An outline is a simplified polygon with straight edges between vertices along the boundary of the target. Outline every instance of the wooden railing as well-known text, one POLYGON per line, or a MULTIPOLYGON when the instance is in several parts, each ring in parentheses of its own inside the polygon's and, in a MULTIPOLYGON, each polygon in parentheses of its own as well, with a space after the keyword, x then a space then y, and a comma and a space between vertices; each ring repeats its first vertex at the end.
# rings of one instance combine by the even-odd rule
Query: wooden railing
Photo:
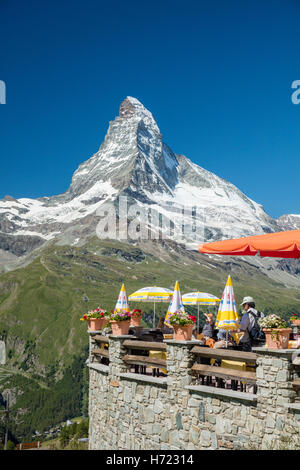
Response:
POLYGON ((97 357, 100 363, 107 365, 109 364, 109 341, 107 336, 97 335, 93 336, 93 340, 97 343, 97 347, 93 348, 91 352, 92 357, 97 357))
POLYGON ((295 402, 300 402, 300 378, 296 378, 292 383, 293 389, 294 389, 296 393, 295 402))
MULTIPOLYGON (((256 354, 252 353, 226 349, 215 349, 207 347, 195 346, 191 348, 191 353, 194 357, 194 363, 191 368, 191 373, 198 384, 224 388, 230 388, 234 390, 245 391, 252 387, 255 394, 257 390, 256 383, 256 354)), ((167 375, 167 363, 166 358, 167 346, 165 342, 143 341, 136 339, 126 339, 122 345, 125 349, 125 353, 122 358, 125 364, 136 373, 143 374, 152 374, 154 376, 167 375)), ((91 352, 92 357, 96 358, 100 363, 108 365, 109 361, 108 337, 95 334, 94 339, 96 346, 91 352)))
POLYGON ((152 376, 158 376, 162 373, 166 373, 166 359, 162 357, 155 357, 155 353, 161 352, 161 356, 166 356, 166 344, 161 342, 153 342, 134 340, 125 340, 123 346, 128 350, 128 354, 123 355, 123 361, 127 364, 134 367, 135 372, 138 373, 146 374, 147 368, 148 367, 152 368, 152 376))
POLYGON ((202 385, 213 386, 224 388, 228 387, 234 390, 247 391, 247 388, 253 387, 253 393, 257 393, 256 378, 256 354, 250 352, 246 352, 223 349, 216 349, 197 346, 194 346, 191 351, 196 357, 196 361, 191 369, 193 375, 199 379, 202 385))

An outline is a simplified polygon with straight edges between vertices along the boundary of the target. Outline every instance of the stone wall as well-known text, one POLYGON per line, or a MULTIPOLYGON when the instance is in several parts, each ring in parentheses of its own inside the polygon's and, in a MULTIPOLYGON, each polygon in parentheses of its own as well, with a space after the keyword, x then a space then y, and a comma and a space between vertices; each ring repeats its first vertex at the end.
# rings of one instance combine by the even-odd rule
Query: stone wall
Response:
POLYGON ((255 449, 292 448, 300 445, 300 404, 295 402, 295 394, 291 382, 299 374, 291 362, 292 350, 268 350, 264 348, 257 348, 257 395, 196 384, 196 380, 191 374, 190 368, 195 359, 190 351, 197 342, 193 341, 187 342, 167 341, 167 367, 168 377, 160 378, 130 373, 128 367, 122 361, 123 350, 122 343, 127 337, 110 337, 110 366, 88 361, 90 380, 89 413, 90 418, 89 449, 121 450, 126 449, 172 450, 227 449, 255 449))

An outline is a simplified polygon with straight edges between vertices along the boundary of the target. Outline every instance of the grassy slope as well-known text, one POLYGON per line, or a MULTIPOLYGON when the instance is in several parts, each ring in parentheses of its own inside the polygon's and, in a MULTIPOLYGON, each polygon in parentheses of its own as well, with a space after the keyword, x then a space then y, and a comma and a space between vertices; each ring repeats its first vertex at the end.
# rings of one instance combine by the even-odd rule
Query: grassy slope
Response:
MULTIPOLYGON (((72 356, 87 344, 86 324, 79 321, 80 315, 88 309, 100 305, 105 308, 113 308, 115 304, 122 282, 124 282, 128 294, 139 288, 149 285, 158 285, 173 288, 175 280, 179 280, 182 293, 198 289, 221 296, 228 274, 231 274, 237 302, 245 295, 254 295, 260 309, 267 307, 276 311, 282 308, 288 310, 299 309, 300 291, 286 288, 262 275, 254 268, 248 265, 242 270, 239 265, 226 265, 212 263, 204 257, 190 252, 183 254, 179 252, 167 255, 163 253, 158 255, 144 254, 137 248, 131 245, 114 242, 93 240, 83 248, 53 246, 44 251, 42 255, 26 267, 0 276, 0 329, 8 329, 8 347, 14 347, 12 363, 19 363, 25 357, 21 346, 14 338, 27 341, 27 349, 38 358, 35 364, 50 365, 57 359, 61 365, 70 362, 72 356), (84 293, 91 299, 87 305, 82 299, 84 293), (122 250, 115 254, 110 250, 122 250)), ((156 310, 162 313, 166 311, 167 304, 159 304, 156 310)), ((152 304, 139 304, 146 311, 152 310, 152 304)))
MULTIPOLYGON (((109 309, 114 307, 122 282, 124 282, 128 295, 139 288, 149 285, 159 285, 173 289, 175 280, 178 279, 182 293, 198 289, 221 296, 228 274, 231 274, 238 304, 244 295, 252 295, 257 301, 258 308, 271 312, 300 312, 300 290, 288 289, 260 274, 258 270, 245 263, 243 267, 229 260, 226 264, 217 263, 202 255, 177 249, 168 253, 159 246, 145 246, 143 250, 132 245, 113 241, 101 241, 93 238, 85 247, 51 246, 41 252, 40 256, 27 266, 0 276, 0 339, 6 337, 9 358, 7 366, 15 380, 19 372, 34 379, 35 387, 54 388, 54 382, 62 378, 65 367, 73 363, 74 355, 81 355, 88 342, 85 323, 79 321, 81 314, 91 308, 98 306, 109 309), (82 299, 84 293, 91 299, 87 305, 82 299)), ((152 304, 131 304, 142 307, 144 311, 152 312, 152 304)), ((162 314, 166 312, 167 304, 159 304, 156 311, 162 314)), ((31 389, 32 384, 26 388, 25 396, 31 389)), ((26 402, 24 395, 19 401, 26 402)), ((9 386, 9 378, 4 385, 9 386)), ((24 384, 24 380, 19 379, 20 383, 24 384)))

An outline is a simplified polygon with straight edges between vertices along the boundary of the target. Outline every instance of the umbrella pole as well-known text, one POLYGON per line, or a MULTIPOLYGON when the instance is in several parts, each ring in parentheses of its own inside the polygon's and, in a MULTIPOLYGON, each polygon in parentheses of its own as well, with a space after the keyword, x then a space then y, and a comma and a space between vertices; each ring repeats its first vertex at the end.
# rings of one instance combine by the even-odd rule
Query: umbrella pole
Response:
POLYGON ((154 301, 154 309, 153 324, 153 328, 155 328, 155 299, 154 301))
POLYGON ((197 303, 197 334, 199 334, 199 303, 197 303))

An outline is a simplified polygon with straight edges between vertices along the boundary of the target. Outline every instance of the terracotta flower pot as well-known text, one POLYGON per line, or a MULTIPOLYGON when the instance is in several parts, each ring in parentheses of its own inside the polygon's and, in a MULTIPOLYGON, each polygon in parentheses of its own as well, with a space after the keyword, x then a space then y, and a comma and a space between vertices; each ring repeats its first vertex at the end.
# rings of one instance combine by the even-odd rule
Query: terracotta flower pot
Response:
POLYGON ((88 320, 88 331, 98 331, 100 330, 107 324, 108 320, 109 319, 103 318, 93 318, 88 320))
POLYGON ((141 317, 137 318, 139 317, 131 317, 131 321, 130 326, 133 327, 140 326, 141 321, 141 317))
POLYGON ((112 334, 114 336, 128 335, 130 324, 130 319, 128 320, 119 321, 111 320, 112 334))
POLYGON ((188 341, 192 339, 192 333, 194 326, 194 324, 188 324, 188 325, 181 326, 183 325, 172 325, 174 330, 174 339, 177 340, 181 340, 188 341))
POLYGON ((275 328, 273 329, 263 329, 264 332, 266 337, 266 347, 272 349, 288 349, 289 340, 290 334, 292 330, 291 328, 275 328))
POLYGON ((300 325, 300 319, 295 319, 297 320, 294 320, 290 323, 293 325, 300 325))

